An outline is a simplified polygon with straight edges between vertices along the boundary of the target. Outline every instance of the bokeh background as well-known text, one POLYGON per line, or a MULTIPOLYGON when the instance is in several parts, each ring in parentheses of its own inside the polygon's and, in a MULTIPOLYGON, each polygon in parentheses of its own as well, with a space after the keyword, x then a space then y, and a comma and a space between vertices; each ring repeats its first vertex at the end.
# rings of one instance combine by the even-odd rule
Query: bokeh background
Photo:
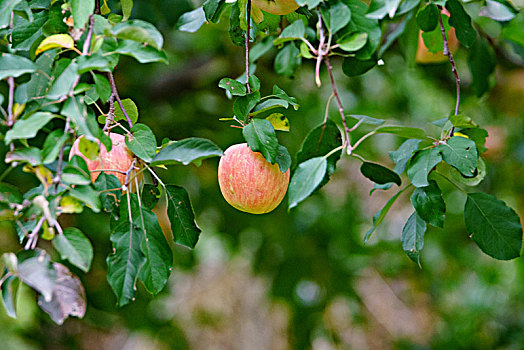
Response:
MULTIPOLYGON (((444 229, 432 228, 427 231, 421 269, 401 251, 400 229, 410 214, 409 195, 403 195, 366 246, 361 239, 372 223, 372 215, 381 208, 394 190, 367 195, 373 184, 359 174, 360 161, 344 156, 329 184, 289 213, 283 203, 272 214, 257 216, 236 211, 223 200, 217 184, 217 159, 206 160, 202 166, 173 166, 159 172, 164 182, 182 185, 188 189, 202 234, 195 250, 175 246, 175 267, 166 289, 153 298, 139 285, 136 301, 120 310, 106 279, 106 257, 110 250, 108 217, 87 211, 78 216, 62 218, 65 226, 79 226, 90 238, 96 250, 92 269, 87 275, 77 271, 86 289, 88 308, 84 320, 68 319, 63 326, 57 326, 37 307, 34 293, 26 286, 18 296, 19 318, 13 321, 0 311, 0 344, 2 349, 388 349, 524 349, 524 260, 497 261, 485 256, 467 236, 461 211, 466 197, 452 187, 443 186, 448 212, 444 229)), ((170 65, 156 64, 142 65, 122 55, 115 76, 121 97, 132 98, 139 107, 140 121, 150 126, 160 142, 164 137, 175 141, 191 136, 209 138, 223 148, 243 141, 240 131, 217 119, 232 116, 232 103, 217 86, 219 79, 243 74, 243 49, 232 45, 228 36, 226 16, 218 25, 205 25, 195 34, 176 31, 177 17, 198 5, 187 0, 136 1, 132 17, 152 22, 163 32, 170 65)), ((447 116, 454 105, 454 81, 448 64, 409 67, 397 46, 384 57, 385 64, 356 79, 343 76, 339 61, 333 58, 336 78, 346 112, 386 119, 392 123, 419 126, 438 134, 437 128, 428 123, 447 116)), ((479 188, 496 195, 524 215, 524 70, 500 56, 491 92, 479 100, 468 87, 467 50, 461 49, 455 54, 463 86, 462 112, 489 130, 487 161, 489 174, 479 188)), ((291 123, 291 132, 278 134, 280 142, 294 155, 309 130, 322 122, 326 102, 332 90, 326 72, 322 72, 323 87, 314 86, 313 65, 307 61, 291 79, 278 76, 271 70, 276 49, 260 59, 255 73, 262 81, 262 93, 269 93, 275 83, 299 100, 301 109, 284 111, 291 123)), ((368 139, 358 151, 369 159, 392 165, 387 152, 396 148, 403 140, 388 135, 368 139)), ((0 251, 20 249, 10 223, 1 222, 0 251)), ((34 186, 32 177, 16 169, 3 181, 34 186)), ((333 104, 329 117, 340 125, 338 113, 333 104)), ((111 7, 118 10, 118 4, 109 2, 111 7)))

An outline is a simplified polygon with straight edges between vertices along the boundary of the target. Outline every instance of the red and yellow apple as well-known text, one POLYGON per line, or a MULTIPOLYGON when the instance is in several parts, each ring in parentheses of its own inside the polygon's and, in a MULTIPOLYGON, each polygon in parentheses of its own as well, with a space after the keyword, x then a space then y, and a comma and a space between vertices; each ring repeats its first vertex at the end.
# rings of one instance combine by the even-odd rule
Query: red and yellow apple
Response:
POLYGON ((286 15, 295 11, 299 6, 295 0, 253 0, 254 5, 262 10, 271 14, 278 15, 286 15))
MULTIPOLYGON (((419 30, 419 35, 417 51, 416 56, 416 62, 420 64, 424 64, 441 63, 447 61, 448 57, 444 55, 442 50, 436 53, 430 52, 424 43, 422 35, 423 31, 419 30)), ((457 50, 459 46, 459 42, 456 36, 454 27, 451 27, 447 33, 448 46, 452 54, 457 50)), ((445 9, 443 9, 441 14, 449 17, 449 12, 445 9)), ((441 30, 439 28, 437 25, 437 30, 441 30)))
POLYGON ((129 169, 133 161, 134 157, 125 144, 125 137, 122 135, 114 133, 109 133, 112 143, 112 148, 110 152, 108 152, 102 143, 99 155, 95 160, 89 159, 82 154, 79 148, 80 141, 83 136, 80 137, 74 142, 69 155, 69 161, 74 155, 78 155, 84 159, 91 174, 91 178, 94 183, 101 170, 109 174, 115 175, 123 186, 125 182, 126 176, 125 174, 129 169), (104 171, 107 169, 117 171, 104 171))
POLYGON ((234 145, 228 148, 220 160, 218 170, 218 178, 219 184, 222 194, 227 202, 238 210, 254 214, 262 214, 270 212, 277 207, 284 197, 289 183, 290 173, 289 169, 284 173, 281 172, 277 164, 269 164, 261 153, 252 151, 246 143, 234 145))

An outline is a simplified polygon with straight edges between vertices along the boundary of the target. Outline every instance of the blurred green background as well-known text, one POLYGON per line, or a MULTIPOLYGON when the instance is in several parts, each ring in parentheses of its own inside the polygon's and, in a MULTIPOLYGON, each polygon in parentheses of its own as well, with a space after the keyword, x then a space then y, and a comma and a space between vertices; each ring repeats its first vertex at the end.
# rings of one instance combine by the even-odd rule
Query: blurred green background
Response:
MULTIPOLYGON (((78 226, 90 237, 96 251, 92 269, 87 275, 77 271, 86 289, 88 308, 84 320, 68 319, 63 326, 57 326, 37 307, 34 293, 26 286, 19 295, 19 320, 12 320, 0 311, 0 341, 2 349, 327 349, 458 349, 524 349, 524 260, 497 261, 485 256, 467 236, 461 211, 466 198, 452 187, 443 187, 449 212, 444 229, 431 228, 426 236, 421 269, 405 256, 400 243, 400 231, 410 212, 407 205, 410 195, 403 195, 367 245, 361 240, 371 223, 371 217, 392 194, 379 191, 368 197, 372 184, 359 173, 360 161, 345 157, 338 162, 338 169, 327 186, 288 213, 284 202, 271 214, 256 216, 236 211, 223 200, 217 184, 217 159, 206 160, 202 166, 174 166, 159 172, 164 182, 182 185, 188 189, 202 234, 195 250, 175 247, 175 269, 166 289, 153 298, 140 286, 134 303, 120 309, 106 279, 106 255, 111 251, 107 216, 88 213, 62 218, 63 226, 78 226)), ((223 148, 243 141, 240 131, 217 119, 232 116, 232 103, 216 85, 222 77, 236 77, 244 73, 243 49, 230 44, 225 16, 219 25, 205 25, 195 34, 175 31, 176 18, 196 5, 185 0, 163 1, 135 1, 132 17, 152 22, 164 33, 170 64, 141 65, 129 57, 122 57, 114 75, 122 98, 133 98, 139 108, 141 122, 149 125, 160 141, 164 138, 175 140, 193 136, 209 138, 223 148)), ((336 78, 346 112, 386 119, 391 123, 419 126, 438 134, 430 122, 447 116, 454 105, 454 81, 448 64, 408 67, 399 49, 395 47, 383 58, 385 63, 359 78, 348 78, 340 71, 340 62, 333 58, 336 78)), ((480 187, 524 214, 524 122, 524 70, 499 61, 491 93, 479 100, 468 87, 467 50, 459 49, 455 56, 463 83, 462 111, 491 132, 486 156, 489 174, 480 187)), ((323 88, 314 86, 313 65, 307 61, 291 79, 278 76, 271 70, 275 50, 258 61, 256 75, 262 80, 262 93, 269 93, 275 83, 300 101, 301 109, 284 111, 291 123, 290 133, 279 133, 279 139, 294 156, 309 129, 322 122, 326 102, 331 92, 327 72, 322 72, 323 88)), ((403 141, 392 136, 377 136, 366 141, 359 152, 366 158, 392 165, 387 154, 403 141)), ((1 225, 0 246, 2 251, 19 250, 15 234, 7 222, 1 225)), ((24 178, 29 189, 34 179, 17 168, 4 181, 17 184, 24 178)), ((329 117, 340 125, 338 113, 333 104, 329 117)), ((358 129, 357 136, 367 131, 358 129)))

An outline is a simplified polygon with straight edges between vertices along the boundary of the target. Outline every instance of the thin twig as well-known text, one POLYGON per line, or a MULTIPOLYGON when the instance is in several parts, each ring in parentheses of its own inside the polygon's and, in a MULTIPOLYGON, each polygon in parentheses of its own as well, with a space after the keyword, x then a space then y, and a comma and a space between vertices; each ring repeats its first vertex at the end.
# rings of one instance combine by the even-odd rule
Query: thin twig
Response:
POLYGON ((136 158, 134 158, 132 163, 128 170, 124 173, 126 174, 124 185, 125 186, 127 187, 129 185, 129 181, 130 177, 131 174, 134 169, 136 162, 136 158))
MULTIPOLYGON (((14 92, 15 86, 13 77, 8 77, 9 92, 8 101, 8 115, 7 126, 11 129, 13 126, 15 122, 15 118, 13 110, 14 100, 14 92)), ((10 150, 13 151, 14 149, 14 145, 11 141, 10 146, 10 150)))
POLYGON ((110 128, 114 121, 114 110, 115 112, 114 101, 115 97, 112 93, 109 99, 109 111, 106 117, 106 120, 105 125, 103 129, 104 132, 106 132, 111 129, 110 128))
POLYGON ((349 130, 347 125, 343 106, 339 96, 334 77, 332 70, 332 66, 331 65, 328 56, 324 57, 324 61, 328 70, 331 82, 333 93, 335 96, 337 103, 340 115, 343 123, 345 136, 345 145, 346 145, 348 149, 348 153, 350 153, 351 149, 349 135, 349 130))
POLYGON ((317 86, 319 87, 321 86, 320 73, 320 68, 322 60, 324 57, 325 52, 324 51, 325 37, 323 27, 322 20, 320 12, 318 12, 318 22, 317 27, 319 30, 320 37, 319 41, 318 54, 316 62, 315 75, 315 81, 317 86))
POLYGON ((88 26, 88 30, 86 38, 84 42, 82 53, 82 55, 88 55, 90 50, 90 46, 92 38, 93 33, 94 21, 94 16, 92 13, 89 17, 88 21, 89 25, 88 26))
POLYGON ((27 250, 31 248, 36 246, 36 242, 38 238, 38 233, 40 230, 45 220, 46 219, 43 215, 37 223, 35 227, 32 231, 28 236, 28 239, 24 247, 24 250, 27 250))
MULTIPOLYGON (((63 143, 60 149, 58 157, 58 161, 56 175, 54 179, 53 180, 54 185, 55 183, 54 194, 56 195, 61 180, 62 172, 62 166, 65 147, 65 143, 63 143)), ((71 131, 70 126, 70 121, 69 117, 67 117, 64 129, 64 134, 67 134, 71 131)))
POLYGON ((249 52, 250 30, 250 26, 251 14, 250 16, 251 10, 251 0, 247 0, 246 9, 246 28, 247 26, 245 37, 245 54, 246 76, 246 84, 247 92, 251 94, 251 91, 249 81, 249 74, 250 76, 249 67, 249 52))
MULTIPOLYGON (((443 54, 448 56, 450 63, 451 63, 452 71, 454 74, 456 82, 456 100, 455 115, 458 115, 459 111, 460 99, 460 81, 454 60, 451 51, 450 52, 448 41, 446 35, 445 30, 441 16, 439 13, 439 22, 441 30, 443 41, 443 54)), ((451 133, 453 133, 453 129, 451 133)))
POLYGON ((112 93, 115 97, 126 119, 130 129, 133 125, 131 120, 126 111, 123 105, 117 90, 116 86, 112 72, 108 72, 108 76, 112 91, 112 93))
POLYGON ((101 13, 100 8, 100 0, 95 0, 95 5, 94 14, 100 15, 99 14, 101 13))
POLYGON ((326 105, 324 118, 323 123, 324 124, 326 123, 328 118, 329 112, 329 108, 331 104, 331 103, 335 97, 334 93, 332 93, 329 98, 326 105))

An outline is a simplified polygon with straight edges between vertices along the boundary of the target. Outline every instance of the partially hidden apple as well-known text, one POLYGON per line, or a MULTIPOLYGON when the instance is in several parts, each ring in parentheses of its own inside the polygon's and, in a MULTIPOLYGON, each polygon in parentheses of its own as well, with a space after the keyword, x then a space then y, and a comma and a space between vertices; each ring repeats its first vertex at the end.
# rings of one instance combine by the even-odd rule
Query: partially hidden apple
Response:
POLYGON ((262 214, 267 213, 275 209, 282 200, 285 195, 289 183, 290 173, 289 169, 284 173, 281 172, 277 164, 269 164, 261 153, 252 151, 246 143, 234 145, 228 148, 220 160, 218 170, 218 178, 219 184, 222 194, 227 202, 238 210, 254 214, 262 214))
MULTIPOLYGON (((419 33, 418 45, 416 55, 416 62, 420 64, 424 64, 441 63, 447 61, 448 57, 444 55, 442 50, 436 53, 430 52, 424 43, 422 35, 422 30, 420 30, 419 33)), ((456 36, 454 27, 451 27, 447 33, 448 47, 453 55, 459 46, 459 42, 456 36)), ((442 14, 449 17, 449 13, 446 9, 442 9, 442 14)), ((437 30, 440 30, 439 27, 437 27, 437 30)))
POLYGON ((93 183, 99 175, 102 169, 105 173, 111 174, 116 176, 122 185, 125 183, 126 177, 124 173, 128 171, 131 166, 134 157, 125 144, 125 137, 122 135, 114 133, 109 133, 112 143, 112 148, 110 152, 108 152, 103 144, 101 146, 99 156, 94 160, 90 160, 82 154, 79 148, 79 144, 82 136, 75 140, 72 146, 69 156, 70 161, 74 155, 78 155, 86 161, 88 168, 91 173, 91 178, 93 183), (106 170, 116 170, 118 171, 104 171, 106 170))
POLYGON ((299 6, 295 0, 253 0, 253 4, 262 10, 271 14, 278 15, 286 15, 295 11, 299 6))

